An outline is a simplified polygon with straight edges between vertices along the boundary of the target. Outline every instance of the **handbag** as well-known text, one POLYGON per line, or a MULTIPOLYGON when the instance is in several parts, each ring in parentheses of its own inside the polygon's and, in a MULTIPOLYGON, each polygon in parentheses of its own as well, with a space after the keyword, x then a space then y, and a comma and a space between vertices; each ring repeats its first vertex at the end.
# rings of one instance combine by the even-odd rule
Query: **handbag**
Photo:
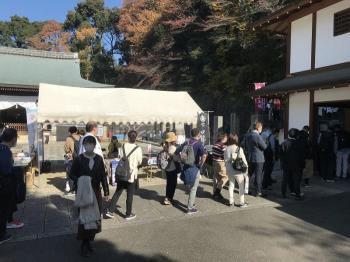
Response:
POLYGON ((240 149, 242 148, 238 147, 238 150, 236 160, 235 158, 232 164, 233 169, 237 171, 243 172, 243 173, 247 172, 248 168, 247 164, 246 164, 240 156, 240 149))

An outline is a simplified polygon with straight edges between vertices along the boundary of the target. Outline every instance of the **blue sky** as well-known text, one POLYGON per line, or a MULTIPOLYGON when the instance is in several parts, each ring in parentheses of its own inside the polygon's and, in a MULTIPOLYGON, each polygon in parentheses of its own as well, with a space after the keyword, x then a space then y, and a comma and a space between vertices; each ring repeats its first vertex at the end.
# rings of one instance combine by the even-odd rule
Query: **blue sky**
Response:
MULTIPOLYGON (((69 10, 73 10, 76 5, 81 0, 0 0, 0 20, 9 20, 11 16, 15 15, 24 16, 28 17, 30 21, 36 21, 55 20, 61 22, 65 20, 66 15, 69 10)), ((106 6, 111 7, 117 7, 121 5, 121 0, 105 0, 106 6)))

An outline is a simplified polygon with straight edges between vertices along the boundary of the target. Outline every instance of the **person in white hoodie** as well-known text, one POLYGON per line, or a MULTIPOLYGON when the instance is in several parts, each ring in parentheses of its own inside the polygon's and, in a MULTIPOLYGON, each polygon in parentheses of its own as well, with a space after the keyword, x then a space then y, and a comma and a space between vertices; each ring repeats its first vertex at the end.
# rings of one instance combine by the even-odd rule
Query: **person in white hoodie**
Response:
POLYGON ((244 192, 245 194, 245 179, 247 171, 245 172, 239 171, 234 169, 232 164, 237 158, 241 158, 244 163, 248 166, 247 160, 246 159, 243 148, 238 146, 238 136, 235 134, 229 134, 227 141, 227 146, 224 157, 225 159, 226 170, 229 178, 229 205, 231 206, 235 204, 234 198, 234 191, 235 181, 237 181, 239 188, 239 204, 236 204, 239 207, 246 207, 249 205, 245 201, 244 192))

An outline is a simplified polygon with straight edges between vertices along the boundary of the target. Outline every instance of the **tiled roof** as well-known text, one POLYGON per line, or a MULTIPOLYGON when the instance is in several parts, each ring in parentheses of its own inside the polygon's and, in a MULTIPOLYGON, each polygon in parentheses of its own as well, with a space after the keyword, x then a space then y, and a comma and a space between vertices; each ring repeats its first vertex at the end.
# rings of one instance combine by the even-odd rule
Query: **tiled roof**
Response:
POLYGON ((0 54, 18 55, 36 57, 46 58, 65 59, 78 59, 78 55, 77 53, 73 53, 55 52, 39 50, 29 49, 12 48, 8 47, 0 47, 0 54))
POLYGON ((50 52, 37 50, 0 47, 0 86, 28 88, 38 88, 40 83, 46 83, 50 84, 71 86, 78 87, 94 87, 101 88, 114 86, 94 82, 83 79, 80 74, 80 65, 78 55, 74 53, 50 52))

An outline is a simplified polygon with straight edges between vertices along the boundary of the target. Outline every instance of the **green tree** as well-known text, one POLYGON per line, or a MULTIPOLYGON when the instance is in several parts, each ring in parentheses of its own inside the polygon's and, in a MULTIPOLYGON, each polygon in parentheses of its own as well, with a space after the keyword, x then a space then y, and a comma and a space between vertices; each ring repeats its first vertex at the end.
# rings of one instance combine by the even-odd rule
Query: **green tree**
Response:
POLYGON ((0 22, 0 45, 5 46, 23 48, 27 48, 28 46, 26 40, 27 38, 31 37, 36 34, 41 30, 43 23, 39 22, 33 22, 31 23, 27 17, 12 16, 9 22, 0 22))
POLYGON ((110 83, 114 83, 116 78, 118 64, 123 62, 120 50, 124 49, 122 35, 118 27, 119 15, 119 9, 115 8, 104 8, 104 0, 89 0, 78 3, 74 11, 69 12, 64 23, 64 28, 72 34, 71 42, 70 43, 72 51, 79 52, 79 56, 81 60, 83 77, 99 82, 110 83))

